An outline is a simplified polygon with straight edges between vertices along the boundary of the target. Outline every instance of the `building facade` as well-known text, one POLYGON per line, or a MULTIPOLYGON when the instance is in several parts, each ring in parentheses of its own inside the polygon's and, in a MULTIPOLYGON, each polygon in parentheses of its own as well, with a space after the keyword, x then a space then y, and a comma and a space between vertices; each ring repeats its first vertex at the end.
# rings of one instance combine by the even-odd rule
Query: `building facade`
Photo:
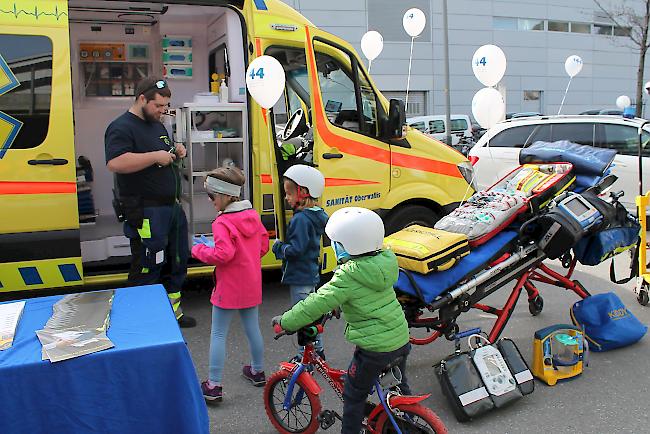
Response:
MULTIPOLYGON (((626 94, 635 102, 638 53, 627 35, 628 29, 614 25, 592 0, 576 0, 569 2, 562 0, 448 0, 448 11, 451 109, 453 113, 471 113, 471 99, 483 85, 473 75, 471 61, 474 51, 483 44, 495 44, 502 48, 507 58, 507 71, 498 88, 505 95, 507 112, 533 111, 548 114, 557 114, 569 79, 564 68, 565 59, 572 54, 579 55, 585 63, 581 73, 573 79, 562 110, 562 114, 573 114, 592 109, 615 109, 616 97, 626 94)), ((384 38, 384 50, 372 64, 372 76, 387 97, 405 97, 411 39, 402 28, 402 16, 408 8, 417 7, 427 15, 427 25, 414 44, 408 115, 429 114, 444 114, 445 107, 442 0, 410 0, 403 2, 391 0, 283 0, 298 10, 317 26, 350 42, 361 54, 360 41, 366 30, 378 30, 384 38)), ((646 66, 646 81, 650 76, 650 66, 646 66)))

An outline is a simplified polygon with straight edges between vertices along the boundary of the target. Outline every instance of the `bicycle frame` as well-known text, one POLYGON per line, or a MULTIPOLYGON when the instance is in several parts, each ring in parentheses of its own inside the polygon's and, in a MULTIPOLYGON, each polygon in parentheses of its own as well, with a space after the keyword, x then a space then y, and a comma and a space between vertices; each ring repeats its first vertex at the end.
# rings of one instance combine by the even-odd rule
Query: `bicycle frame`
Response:
MULTIPOLYGON (((344 377, 348 371, 333 368, 328 365, 326 361, 316 354, 313 347, 313 343, 306 343, 302 359, 299 363, 281 362, 281 368, 292 373, 284 400, 283 405, 284 410, 288 411, 294 406, 300 403, 304 396, 302 388, 292 402, 293 389, 298 379, 302 377, 306 388, 312 393, 317 395, 321 392, 321 388, 315 380, 305 370, 307 366, 311 366, 319 372, 335 392, 341 401, 343 400, 344 377)), ((369 433, 376 433, 373 427, 375 421, 384 410, 397 433, 402 434, 393 416, 392 408, 400 404, 414 404, 427 398, 431 395, 413 396, 404 396, 385 391, 381 386, 377 378, 374 387, 380 402, 373 409, 367 418, 367 428, 369 433)))

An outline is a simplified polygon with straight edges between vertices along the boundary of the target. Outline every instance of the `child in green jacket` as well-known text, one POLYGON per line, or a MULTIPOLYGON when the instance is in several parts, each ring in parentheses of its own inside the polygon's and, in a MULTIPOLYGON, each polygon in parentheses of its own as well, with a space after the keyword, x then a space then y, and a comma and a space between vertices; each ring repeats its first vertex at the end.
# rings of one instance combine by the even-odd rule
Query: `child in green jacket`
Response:
POLYGON ((346 339, 357 346, 349 366, 344 388, 344 401, 342 433, 360 433, 365 403, 375 381, 382 369, 398 358, 404 356, 399 366, 403 374, 400 388, 404 394, 410 393, 405 374, 406 357, 410 350, 408 325, 393 288, 398 276, 398 266, 396 256, 390 251, 382 249, 384 227, 380 217, 376 213, 364 208, 350 207, 337 210, 328 221, 325 231, 331 240, 340 265, 331 280, 281 316, 272 320, 277 323, 286 331, 295 331, 313 322, 326 313, 339 306, 347 323, 345 334, 346 339))

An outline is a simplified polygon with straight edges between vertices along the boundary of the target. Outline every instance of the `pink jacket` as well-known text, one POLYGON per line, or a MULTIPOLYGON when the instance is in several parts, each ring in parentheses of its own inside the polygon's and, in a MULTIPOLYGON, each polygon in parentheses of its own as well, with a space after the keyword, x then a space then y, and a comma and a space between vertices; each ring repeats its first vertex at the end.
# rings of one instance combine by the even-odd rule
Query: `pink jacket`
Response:
POLYGON ((265 255, 269 248, 269 241, 268 234, 261 222, 259 215, 253 210, 249 201, 241 201, 229 205, 215 220, 212 225, 215 246, 211 247, 203 244, 198 244, 192 247, 192 256, 206 264, 215 265, 215 273, 216 285, 212 292, 211 303, 218 307, 226 309, 238 309, 254 307, 262 303, 261 257, 265 255))

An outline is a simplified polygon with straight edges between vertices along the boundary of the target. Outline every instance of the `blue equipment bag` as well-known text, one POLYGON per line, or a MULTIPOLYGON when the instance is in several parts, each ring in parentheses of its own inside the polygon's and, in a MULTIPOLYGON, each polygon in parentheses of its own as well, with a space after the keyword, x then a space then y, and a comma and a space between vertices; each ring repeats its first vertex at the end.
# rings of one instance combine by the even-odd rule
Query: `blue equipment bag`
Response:
POLYGON ((640 340, 647 331, 647 327, 638 320, 624 305, 616 294, 611 292, 607 293, 594 295, 575 303, 570 310, 570 315, 573 323, 582 329, 593 351, 602 352, 630 345, 640 340))
POLYGON ((637 224, 627 227, 617 227, 606 229, 581 239, 573 249, 577 259, 582 265, 597 265, 614 256, 636 246, 639 238, 640 226, 637 224))
POLYGON ((521 150, 519 157, 520 164, 533 163, 566 162, 573 164, 574 168, 574 173, 578 176, 603 176, 611 165, 616 154, 616 150, 597 148, 590 146, 577 144, 566 140, 561 141, 551 142, 536 141, 530 146, 521 150))

